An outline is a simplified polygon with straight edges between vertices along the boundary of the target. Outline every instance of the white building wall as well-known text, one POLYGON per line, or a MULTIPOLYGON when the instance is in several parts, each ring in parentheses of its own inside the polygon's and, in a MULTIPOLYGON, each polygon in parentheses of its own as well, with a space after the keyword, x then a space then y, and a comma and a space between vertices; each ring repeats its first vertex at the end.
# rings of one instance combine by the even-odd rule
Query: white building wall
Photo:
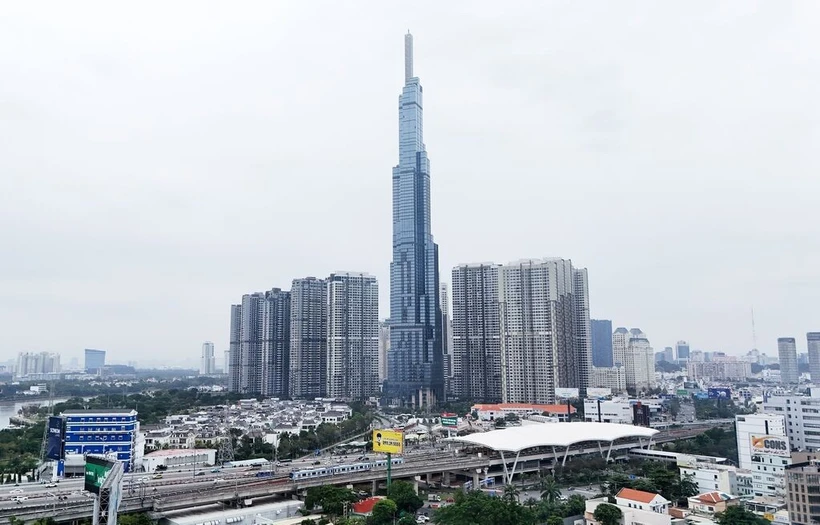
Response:
POLYGON ((754 451, 752 445, 752 438, 767 436, 780 437, 788 442, 785 420, 785 416, 773 414, 736 415, 736 432, 740 467, 752 471, 755 495, 781 497, 785 495, 784 474, 784 468, 791 463, 790 457, 778 454, 763 453, 754 451))
POLYGON ((784 416, 790 445, 793 450, 800 450, 815 451, 820 450, 820 398, 805 396, 783 395, 771 395, 764 398, 763 409, 766 413, 776 414, 784 416))
POLYGON ((633 411, 632 406, 628 401, 616 400, 602 400, 584 399, 584 413, 585 421, 592 422, 631 424, 633 423, 633 411))

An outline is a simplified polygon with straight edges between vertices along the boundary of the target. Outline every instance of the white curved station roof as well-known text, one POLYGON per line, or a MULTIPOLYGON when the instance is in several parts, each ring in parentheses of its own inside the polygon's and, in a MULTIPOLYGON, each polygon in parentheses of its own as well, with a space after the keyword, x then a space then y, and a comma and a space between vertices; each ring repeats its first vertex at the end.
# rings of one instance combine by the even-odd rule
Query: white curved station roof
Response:
POLYGON ((525 449, 537 447, 568 447, 575 444, 587 441, 600 441, 611 442, 619 439, 632 437, 637 438, 649 438, 657 434, 658 430, 649 428, 623 424, 590 422, 570 422, 568 423, 549 423, 520 426, 450 438, 446 440, 460 442, 488 448, 493 450, 519 452, 525 449))

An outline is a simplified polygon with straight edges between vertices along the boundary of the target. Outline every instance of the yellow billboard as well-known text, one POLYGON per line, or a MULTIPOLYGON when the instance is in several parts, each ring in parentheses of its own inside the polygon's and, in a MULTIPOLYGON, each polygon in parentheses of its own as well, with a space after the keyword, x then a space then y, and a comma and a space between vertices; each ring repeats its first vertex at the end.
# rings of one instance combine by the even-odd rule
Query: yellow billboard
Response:
POLYGON ((403 449, 403 433, 399 431, 381 429, 373 430, 373 452, 396 453, 402 453, 403 449))

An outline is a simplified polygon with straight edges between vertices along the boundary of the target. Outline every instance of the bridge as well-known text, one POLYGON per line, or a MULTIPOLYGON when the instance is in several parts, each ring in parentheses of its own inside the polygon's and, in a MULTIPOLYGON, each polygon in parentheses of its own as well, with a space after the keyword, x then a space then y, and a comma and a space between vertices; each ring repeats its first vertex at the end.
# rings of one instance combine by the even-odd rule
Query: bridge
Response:
MULTIPOLYGON (((341 485, 372 483, 375 492, 376 485, 387 478, 386 467, 368 471, 293 481, 284 473, 265 478, 250 477, 237 470, 235 475, 226 479, 216 478, 214 474, 202 480, 185 473, 168 473, 166 479, 133 485, 137 475, 131 475, 131 483, 125 483, 122 501, 119 509, 120 513, 147 512, 156 520, 173 511, 222 503, 226 507, 236 506, 244 500, 277 496, 288 497, 301 494, 309 488, 328 484, 341 485)), ((553 468, 562 461, 554 452, 538 452, 520 456, 515 464, 515 472, 510 472, 511 460, 494 455, 456 455, 451 451, 406 457, 405 463, 392 467, 392 479, 409 479, 417 483, 420 476, 427 476, 428 484, 434 475, 441 475, 442 485, 447 486, 450 479, 462 477, 473 481, 473 486, 478 486, 479 475, 509 479, 513 475, 553 468)), ((90 518, 92 511, 92 500, 78 491, 60 501, 53 491, 32 490, 38 495, 20 503, 0 501, 0 524, 8 523, 11 516, 28 521, 50 517, 62 523, 90 518)), ((652 440, 657 443, 692 437, 712 426, 662 432, 652 440)), ((601 453, 600 447, 581 444, 575 448, 569 448, 560 455, 566 458, 601 453)), ((611 445, 612 451, 625 452, 647 444, 631 440, 611 445)), ((80 488, 82 482, 65 481, 62 485, 74 483, 80 488)))

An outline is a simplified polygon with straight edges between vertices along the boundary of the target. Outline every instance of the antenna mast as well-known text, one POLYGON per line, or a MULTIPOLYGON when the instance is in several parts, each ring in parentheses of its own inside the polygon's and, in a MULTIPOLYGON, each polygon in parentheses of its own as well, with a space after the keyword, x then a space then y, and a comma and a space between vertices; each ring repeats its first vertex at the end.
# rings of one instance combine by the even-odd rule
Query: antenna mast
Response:
POLYGON ((753 345, 753 349, 757 349, 757 340, 755 324, 754 312, 754 308, 752 306, 751 311, 751 319, 752 331, 753 345))

